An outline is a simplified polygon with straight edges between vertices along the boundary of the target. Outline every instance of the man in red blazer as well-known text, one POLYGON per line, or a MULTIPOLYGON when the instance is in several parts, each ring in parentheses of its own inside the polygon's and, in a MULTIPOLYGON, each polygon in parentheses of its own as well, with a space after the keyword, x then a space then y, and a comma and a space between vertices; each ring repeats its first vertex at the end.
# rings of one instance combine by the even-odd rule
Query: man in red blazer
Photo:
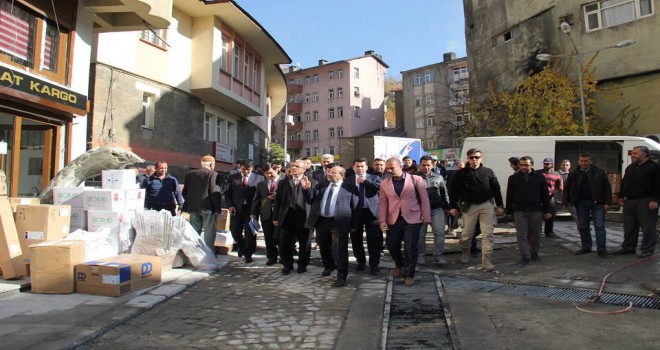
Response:
POLYGON ((381 230, 386 233, 386 244, 391 256, 395 262, 396 266, 393 272, 394 278, 403 275, 405 286, 413 286, 414 278, 418 254, 418 243, 421 224, 431 224, 430 205, 424 179, 416 175, 411 175, 403 172, 401 160, 397 158, 391 158, 386 161, 385 172, 391 175, 382 181, 379 192, 378 219, 381 230), (402 241, 405 242, 405 249, 402 256, 401 247, 402 241))

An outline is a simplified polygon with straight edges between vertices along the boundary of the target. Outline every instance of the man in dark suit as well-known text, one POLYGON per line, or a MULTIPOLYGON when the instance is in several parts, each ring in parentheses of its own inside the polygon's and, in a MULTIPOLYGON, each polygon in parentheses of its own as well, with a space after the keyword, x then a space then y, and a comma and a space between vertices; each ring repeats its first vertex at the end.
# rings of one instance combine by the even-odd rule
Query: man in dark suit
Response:
POLYGON ((216 235, 214 215, 221 207, 220 198, 220 190, 216 183, 217 174, 213 169, 215 165, 215 158, 209 154, 201 158, 201 168, 187 172, 184 179, 184 187, 182 193, 184 199, 183 210, 189 213, 190 217, 189 221, 198 234, 202 235, 203 230, 203 239, 207 246, 212 249, 214 248, 215 235, 216 235))
POLYGON ((241 173, 233 174, 229 177, 229 185, 225 198, 228 209, 231 215, 230 228, 234 240, 238 246, 238 256, 245 256, 245 263, 252 263, 252 255, 256 250, 256 233, 252 232, 248 225, 250 217, 250 206, 255 193, 257 184, 264 180, 263 176, 252 173, 253 165, 251 160, 245 160, 241 166, 241 173), (245 230, 245 237, 242 235, 245 230))
POLYGON ((304 160, 296 160, 290 166, 290 177, 285 180, 279 182, 276 191, 275 201, 273 209, 273 224, 280 228, 280 251, 283 267, 282 274, 289 274, 293 268, 293 254, 296 238, 299 244, 298 255, 298 273, 304 273, 309 263, 311 250, 310 241, 310 230, 304 226, 308 215, 308 203, 313 194, 313 187, 317 185, 316 181, 305 176, 306 166, 304 160))
POLYGON ((270 164, 266 164, 263 169, 266 179, 258 184, 252 204, 251 218, 255 220, 260 217, 266 245, 267 267, 276 264, 279 253, 278 243, 279 229, 273 225, 273 204, 276 194, 277 185, 280 180, 278 172, 272 168, 270 164))
POLYGON ((323 154, 321 158, 321 162, 322 166, 320 169, 314 170, 312 174, 312 178, 316 180, 320 184, 327 181, 327 175, 330 170, 331 166, 334 162, 334 156, 331 154, 323 154))
POLYGON ((316 228, 316 237, 324 267, 321 276, 329 276, 336 266, 338 271, 336 280, 332 286, 340 287, 345 285, 348 272, 348 244, 349 232, 356 229, 356 220, 359 215, 353 215, 356 208, 358 199, 356 189, 352 184, 344 181, 345 169, 340 166, 334 166, 329 171, 325 182, 317 187, 313 194, 310 212, 307 222, 307 226, 316 228), (336 262, 333 258, 333 249, 336 254, 336 262))
POLYGON ((350 234, 352 250, 358 264, 356 270, 361 271, 365 269, 366 265, 366 259, 364 245, 364 231, 366 231, 367 241, 367 248, 369 255, 369 264, 371 273, 376 274, 379 270, 380 255, 382 250, 383 242, 383 236, 379 228, 378 217, 378 211, 379 191, 381 182, 381 178, 376 175, 371 174, 367 174, 368 164, 366 158, 360 158, 353 161, 353 168, 355 175, 346 178, 346 182, 355 188, 359 197, 359 201, 357 207, 358 225, 358 229, 350 234))

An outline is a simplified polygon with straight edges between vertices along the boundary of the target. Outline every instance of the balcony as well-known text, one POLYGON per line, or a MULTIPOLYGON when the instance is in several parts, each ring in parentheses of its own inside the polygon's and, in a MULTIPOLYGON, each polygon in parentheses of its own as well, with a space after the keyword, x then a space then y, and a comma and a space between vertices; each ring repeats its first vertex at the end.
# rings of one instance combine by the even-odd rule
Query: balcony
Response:
POLYGON ((128 0, 118 1, 96 0, 88 0, 85 7, 94 14, 94 32, 139 31, 147 29, 145 24, 154 29, 164 29, 168 27, 172 21, 172 16, 173 0, 128 0))
POLYGON ((288 113, 290 114, 297 113, 301 113, 302 111, 302 103, 298 102, 299 103, 293 102, 295 103, 288 103, 288 113))
POLYGON ((289 149, 301 150, 303 146, 303 142, 299 140, 289 140, 287 146, 288 150, 289 149))
POLYGON ((303 122, 301 121, 297 121, 299 122, 295 122, 294 125, 292 125, 288 126, 288 131, 291 132, 302 131, 303 126, 303 122))
POLYGON ((303 89, 303 85, 301 84, 288 84, 287 87, 287 91, 289 95, 297 95, 302 94, 303 89))
POLYGON ((449 101, 449 106, 452 107, 464 106, 465 105, 468 103, 468 99, 464 97, 459 97, 461 98, 457 98, 451 99, 449 101))

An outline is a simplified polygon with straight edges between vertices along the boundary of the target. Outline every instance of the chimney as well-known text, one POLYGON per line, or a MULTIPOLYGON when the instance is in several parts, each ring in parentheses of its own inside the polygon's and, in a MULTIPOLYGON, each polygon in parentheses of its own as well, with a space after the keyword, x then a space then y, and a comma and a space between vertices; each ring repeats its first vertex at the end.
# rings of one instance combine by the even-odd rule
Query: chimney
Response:
POLYGON ((321 66, 326 64, 327 62, 328 61, 324 59, 320 59, 318 62, 318 65, 321 66))
POLYGON ((366 50, 364 54, 365 56, 372 55, 376 52, 373 50, 368 50, 367 52, 366 50))
POLYGON ((288 72, 290 73, 295 72, 295 66, 289 66, 288 68, 288 72))
POLYGON ((448 52, 443 54, 443 62, 446 62, 451 61, 456 59, 456 53, 452 52, 448 52))

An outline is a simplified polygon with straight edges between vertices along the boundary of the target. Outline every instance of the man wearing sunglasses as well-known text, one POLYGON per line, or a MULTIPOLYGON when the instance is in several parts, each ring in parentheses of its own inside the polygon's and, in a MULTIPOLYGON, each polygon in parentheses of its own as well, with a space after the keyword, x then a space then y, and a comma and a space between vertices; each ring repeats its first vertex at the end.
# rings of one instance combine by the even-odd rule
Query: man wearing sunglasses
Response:
POLYGON ((495 271, 491 259, 493 244, 492 238, 495 222, 495 213, 499 216, 504 215, 503 202, 499 183, 493 170, 482 165, 482 151, 473 147, 467 151, 468 165, 454 174, 449 190, 450 204, 450 215, 454 216, 458 215, 459 203, 463 203, 461 207, 464 219, 464 226, 460 240, 462 251, 460 262, 464 264, 469 263, 470 255, 470 243, 477 223, 479 224, 482 236, 482 267, 487 271, 495 271))

